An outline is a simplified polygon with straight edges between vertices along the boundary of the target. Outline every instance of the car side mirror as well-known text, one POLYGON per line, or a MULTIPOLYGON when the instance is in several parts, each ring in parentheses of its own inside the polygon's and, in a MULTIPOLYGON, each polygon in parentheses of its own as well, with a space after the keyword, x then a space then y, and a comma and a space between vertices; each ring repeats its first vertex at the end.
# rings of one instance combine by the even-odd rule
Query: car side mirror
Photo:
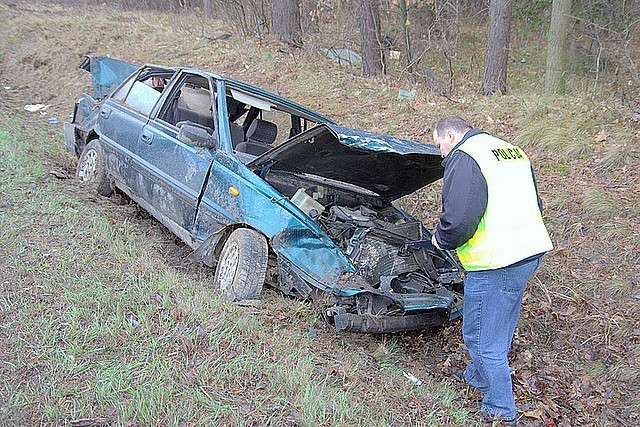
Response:
POLYGON ((183 124, 180 128, 177 139, 182 142, 189 145, 209 149, 213 149, 218 147, 218 140, 213 136, 204 128, 199 126, 188 124, 183 124))

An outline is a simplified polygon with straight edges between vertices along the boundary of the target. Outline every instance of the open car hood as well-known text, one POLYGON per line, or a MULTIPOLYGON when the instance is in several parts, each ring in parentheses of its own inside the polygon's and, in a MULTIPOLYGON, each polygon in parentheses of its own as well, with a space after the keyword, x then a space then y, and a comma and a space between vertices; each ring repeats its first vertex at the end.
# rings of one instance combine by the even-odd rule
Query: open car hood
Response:
POLYGON ((85 56, 85 57, 79 68, 90 72, 92 80, 93 96, 98 99, 103 98, 109 94, 123 81, 136 70, 140 67, 124 61, 103 56, 85 56))
POLYGON ((346 128, 332 124, 324 123, 298 135, 253 160, 247 166, 260 172, 263 176, 271 170, 310 174, 355 185, 375 193, 388 201, 397 199, 441 178, 444 172, 440 151, 433 145, 346 128))

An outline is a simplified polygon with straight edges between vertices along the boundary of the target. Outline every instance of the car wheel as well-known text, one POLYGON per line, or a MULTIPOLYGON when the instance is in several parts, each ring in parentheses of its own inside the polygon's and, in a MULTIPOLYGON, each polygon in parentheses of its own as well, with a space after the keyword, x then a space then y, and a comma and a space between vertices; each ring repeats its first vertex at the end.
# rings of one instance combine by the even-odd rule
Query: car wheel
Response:
POLYGON ((107 175, 105 171, 105 166, 103 152, 99 140, 95 139, 86 144, 78 161, 76 172, 76 179, 91 186, 101 195, 107 197, 111 195, 113 191, 107 175))
POLYGON ((228 301, 237 301, 258 299, 264 284, 268 258, 268 248, 266 238, 255 230, 240 228, 233 231, 225 243, 217 264, 214 281, 214 288, 221 298, 228 301))

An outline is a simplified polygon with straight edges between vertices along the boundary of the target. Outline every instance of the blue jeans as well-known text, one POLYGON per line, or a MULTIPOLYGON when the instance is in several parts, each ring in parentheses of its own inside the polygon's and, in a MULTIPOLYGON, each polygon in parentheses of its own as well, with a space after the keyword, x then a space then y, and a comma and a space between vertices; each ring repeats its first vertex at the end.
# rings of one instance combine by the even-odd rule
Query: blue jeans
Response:
POLYGON ((485 394, 482 404, 482 410, 491 415, 496 415, 508 420, 516 418, 516 410, 507 355, 510 347, 521 308, 523 295, 526 283, 540 265, 541 257, 518 266, 469 273, 465 281, 463 319, 463 337, 472 361, 465 370, 464 377, 469 384, 485 394))

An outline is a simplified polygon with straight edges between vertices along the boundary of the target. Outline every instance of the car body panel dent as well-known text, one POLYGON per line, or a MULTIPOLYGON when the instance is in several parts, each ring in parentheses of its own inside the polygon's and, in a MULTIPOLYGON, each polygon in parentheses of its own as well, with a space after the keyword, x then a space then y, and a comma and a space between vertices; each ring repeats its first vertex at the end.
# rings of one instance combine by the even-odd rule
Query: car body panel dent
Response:
POLYGON ((95 98, 88 94, 84 94, 78 100, 74 114, 75 118, 78 123, 82 123, 85 128, 91 128, 97 118, 95 115, 92 121, 88 121, 86 120, 91 114, 97 106, 99 102, 95 98))
POLYGON ((441 178, 445 172, 441 165, 442 158, 438 149, 432 145, 346 128, 331 124, 320 124, 254 159, 247 165, 257 170, 268 169, 298 173, 309 173, 336 181, 348 183, 370 191, 388 201, 397 199, 441 178))
POLYGON ((274 251, 283 256, 294 266, 306 266, 301 272, 307 280, 323 290, 332 290, 341 274, 346 271, 355 272, 356 268, 344 254, 337 249, 331 240, 306 228, 297 228, 289 227, 284 229, 271 240, 274 251))
MULTIPOLYGON (((348 259, 310 218, 302 213, 289 199, 274 189, 234 158, 219 155, 219 161, 214 163, 208 183, 204 191, 201 210, 203 216, 207 215, 210 221, 223 225, 229 225, 240 221, 260 231, 270 239, 273 251, 293 264, 307 266, 307 276, 316 283, 334 284, 341 273, 345 271, 354 271, 355 269, 348 259), (236 197, 228 190, 233 186, 239 193, 236 197)), ((207 229, 199 222, 198 231, 207 229)), ((323 288, 331 287, 324 284, 323 288)))

